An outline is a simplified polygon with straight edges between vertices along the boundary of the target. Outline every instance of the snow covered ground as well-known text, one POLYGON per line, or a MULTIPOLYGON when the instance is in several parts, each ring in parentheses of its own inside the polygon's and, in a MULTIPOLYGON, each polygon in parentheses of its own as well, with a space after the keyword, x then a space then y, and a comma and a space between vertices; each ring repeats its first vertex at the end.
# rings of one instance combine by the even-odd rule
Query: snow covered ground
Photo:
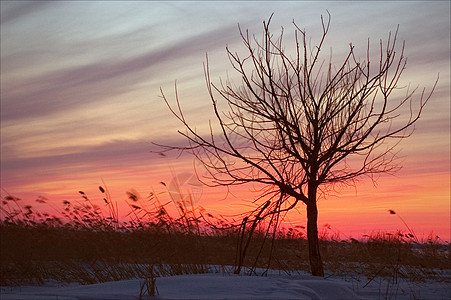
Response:
MULTIPOLYGON (((437 282, 421 283, 405 281, 398 281, 396 285, 391 279, 377 278, 370 281, 366 278, 352 277, 341 277, 317 278, 301 272, 291 276, 279 274, 273 271, 269 276, 249 276, 235 275, 228 273, 215 273, 161 277, 156 279, 156 297, 144 296, 141 299, 344 299, 431 299, 435 300, 446 299, 451 299, 451 287, 449 283, 441 283, 437 282)), ((140 299, 140 293, 144 280, 140 279, 135 279, 89 285, 82 285, 72 284, 63 286, 56 283, 50 283, 44 286, 1 287, 0 299, 5 300, 15 299, 30 300, 59 299, 57 300, 90 299, 140 299)))

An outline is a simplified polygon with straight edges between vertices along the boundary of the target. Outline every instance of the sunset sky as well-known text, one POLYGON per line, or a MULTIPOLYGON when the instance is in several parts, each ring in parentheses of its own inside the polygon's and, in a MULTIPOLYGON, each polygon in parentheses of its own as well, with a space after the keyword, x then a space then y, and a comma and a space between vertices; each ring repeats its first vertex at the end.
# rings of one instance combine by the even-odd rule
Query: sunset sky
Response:
MULTIPOLYGON (((160 86, 173 100, 175 80, 186 117, 199 129, 205 128, 213 117, 204 79, 203 64, 207 52, 213 81, 234 74, 226 55, 225 46, 242 51, 237 24, 260 37, 263 21, 273 13, 272 30, 277 35, 284 26, 287 36, 286 45, 291 47, 292 19, 315 40, 321 29, 320 17, 329 11, 332 17, 326 50, 332 48, 334 57, 343 55, 351 42, 363 52, 369 38, 376 54, 378 42, 399 26, 399 40, 405 40, 408 60, 400 85, 431 89, 438 75, 440 79, 433 96, 426 107, 413 135, 399 145, 403 169, 393 176, 383 176, 374 184, 365 177, 354 187, 347 188, 319 200, 319 227, 328 224, 343 237, 359 237, 363 234, 382 231, 407 230, 399 218, 388 213, 389 208, 396 211, 421 238, 432 234, 450 240, 450 1, 354 1, 350 2, 264 1, 203 2, 113 1, 1 1, 1 179, 2 195, 9 193, 31 203, 41 195, 58 208, 64 199, 79 199, 78 191, 83 190, 94 199, 100 198, 98 187, 105 182, 113 197, 120 203, 127 198, 126 192, 132 189, 144 196, 153 191, 165 192, 160 195, 162 203, 169 199, 162 182, 170 183, 174 176, 193 173, 195 163, 189 155, 163 157, 150 152, 156 148, 151 143, 182 143, 177 131, 182 128, 166 107, 160 96, 160 86)), ((197 204, 214 213, 233 214, 244 209, 242 200, 251 200, 253 196, 247 188, 224 200, 225 190, 204 188, 197 204)), ((289 221, 300 226, 306 223, 305 207, 299 206, 299 213, 290 215, 289 221)))

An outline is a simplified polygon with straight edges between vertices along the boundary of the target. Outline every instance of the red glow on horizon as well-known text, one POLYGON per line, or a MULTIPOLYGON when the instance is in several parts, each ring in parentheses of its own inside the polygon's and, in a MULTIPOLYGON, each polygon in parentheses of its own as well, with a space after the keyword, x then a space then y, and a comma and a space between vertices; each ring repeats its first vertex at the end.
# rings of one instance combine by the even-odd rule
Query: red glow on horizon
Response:
MULTIPOLYGON (((448 180, 448 174, 435 174, 424 178, 423 176, 383 177, 377 182, 376 188, 369 179, 365 180, 353 187, 347 188, 318 200, 319 214, 318 229, 321 234, 346 239, 354 238, 359 239, 367 235, 403 232, 408 234, 410 229, 414 231, 419 240, 426 240, 430 237, 439 236, 441 241, 450 241, 450 214, 448 180), (409 228, 395 215, 390 214, 389 210, 395 210, 405 221, 409 228)), ((205 209, 204 214, 209 213, 215 216, 222 216, 227 219, 238 221, 239 215, 256 207, 251 202, 256 195, 245 186, 236 189, 225 199, 227 192, 225 188, 204 188, 202 197, 193 205, 197 211, 201 207, 205 209)), ((169 179, 165 184, 157 182, 152 189, 145 181, 140 183, 133 180, 122 181, 106 181, 104 188, 108 190, 113 201, 117 203, 120 221, 125 221, 130 213, 133 202, 125 192, 133 190, 143 200, 151 193, 157 196, 160 204, 165 204, 165 208, 171 216, 178 218, 177 208, 168 192, 169 179)), ((13 195, 22 198, 21 205, 30 204, 39 211, 54 215, 62 211, 62 201, 67 200, 76 203, 83 203, 83 199, 77 191, 84 191, 91 201, 105 210, 104 196, 98 187, 103 185, 103 181, 97 182, 82 181, 70 188, 71 184, 64 185, 59 189, 53 188, 53 193, 42 195, 47 198, 46 204, 40 204, 31 199, 36 199, 38 195, 31 193, 25 193, 21 195, 13 195)), ((305 205, 300 204, 297 209, 286 215, 281 223, 281 227, 290 228, 300 228, 306 225, 305 205)))

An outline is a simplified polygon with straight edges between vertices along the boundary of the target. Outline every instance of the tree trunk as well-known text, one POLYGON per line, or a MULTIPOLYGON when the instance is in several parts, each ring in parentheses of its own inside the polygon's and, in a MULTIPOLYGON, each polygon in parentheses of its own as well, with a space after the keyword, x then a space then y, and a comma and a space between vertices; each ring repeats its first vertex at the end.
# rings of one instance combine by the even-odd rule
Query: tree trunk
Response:
POLYGON ((309 202, 307 205, 307 233, 309 252, 309 257, 311 269, 311 274, 314 276, 319 276, 324 277, 323 265, 320 253, 319 244, 317 222, 318 213, 316 199, 316 190, 315 188, 312 190, 309 189, 309 202))

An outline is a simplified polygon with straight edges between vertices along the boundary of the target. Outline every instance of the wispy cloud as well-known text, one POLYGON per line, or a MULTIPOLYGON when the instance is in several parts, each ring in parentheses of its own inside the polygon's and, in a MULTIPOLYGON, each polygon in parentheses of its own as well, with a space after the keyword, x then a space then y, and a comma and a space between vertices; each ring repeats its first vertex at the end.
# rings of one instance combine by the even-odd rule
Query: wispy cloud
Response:
MULTIPOLYGON (((105 169, 119 165, 127 162, 131 165, 141 162, 146 158, 151 158, 155 156, 148 153, 152 146, 149 141, 135 140, 116 140, 93 146, 76 147, 72 148, 68 154, 42 156, 26 158, 19 157, 10 159, 2 163, 2 170, 9 173, 13 171, 15 172, 26 173, 34 169, 39 170, 48 169, 51 165, 60 168, 69 168, 78 165, 103 165, 105 169)), ((62 153, 66 150, 61 149, 62 153)))
MULTIPOLYGON (((209 31, 193 36, 188 36, 174 43, 168 44, 135 57, 123 57, 116 60, 111 59, 68 68, 63 68, 45 74, 41 74, 29 80, 18 84, 12 90, 7 86, 3 87, 1 116, 3 121, 16 120, 27 118, 40 117, 62 111, 69 110, 75 106, 80 106, 93 101, 100 101, 106 97, 131 90, 142 82, 158 78, 163 72, 168 71, 165 66, 175 65, 182 66, 187 63, 192 55, 208 50, 212 50, 221 45, 217 43, 219 37, 229 36, 236 30, 236 26, 230 26, 209 31)), ((123 41, 117 40, 118 45, 123 41)))
POLYGON ((10 22, 26 17, 31 14, 35 14, 42 10, 43 10, 54 4, 52 1, 2 1, 1 6, 2 6, 1 15, 1 25, 5 25, 10 22))

